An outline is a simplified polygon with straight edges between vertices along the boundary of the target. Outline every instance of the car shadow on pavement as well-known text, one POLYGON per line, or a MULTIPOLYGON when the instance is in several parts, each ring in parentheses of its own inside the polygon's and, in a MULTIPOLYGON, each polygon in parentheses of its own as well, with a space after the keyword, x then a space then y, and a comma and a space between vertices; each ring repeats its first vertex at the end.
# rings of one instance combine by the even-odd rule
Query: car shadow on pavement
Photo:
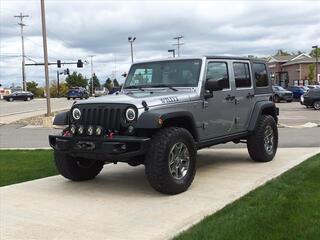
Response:
MULTIPOLYGON (((144 166, 131 167, 124 163, 120 163, 116 165, 110 164, 106 164, 101 172, 94 180, 83 182, 74 182, 66 180, 61 177, 60 181, 56 181, 57 192, 59 188, 63 187, 65 194, 73 195, 78 194, 82 196, 86 193, 89 195, 99 196, 103 195, 105 198, 109 195, 130 198, 131 195, 137 196, 137 194, 150 197, 167 196, 156 192, 148 184, 144 171, 144 166)), ((240 166, 254 164, 246 151, 237 152, 231 151, 230 152, 215 150, 204 150, 198 152, 197 163, 197 171, 195 180, 203 174, 214 174, 218 169, 225 168, 229 166, 235 167, 240 166)))

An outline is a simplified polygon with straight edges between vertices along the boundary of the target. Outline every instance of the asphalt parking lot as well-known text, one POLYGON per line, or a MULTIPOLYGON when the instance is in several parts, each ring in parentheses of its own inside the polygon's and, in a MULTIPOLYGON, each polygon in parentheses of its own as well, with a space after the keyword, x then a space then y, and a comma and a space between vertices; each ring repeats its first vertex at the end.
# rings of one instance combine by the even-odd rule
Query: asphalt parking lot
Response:
MULTIPOLYGON (((26 101, 20 101, 8 102, 4 100, 0 100, 0 124, 8 124, 22 119, 39 115, 46 113, 46 99, 43 98, 39 99, 35 99, 28 102, 26 101)), ((58 111, 72 107, 73 100, 69 100, 69 101, 65 98, 51 98, 51 105, 52 111, 58 111)))

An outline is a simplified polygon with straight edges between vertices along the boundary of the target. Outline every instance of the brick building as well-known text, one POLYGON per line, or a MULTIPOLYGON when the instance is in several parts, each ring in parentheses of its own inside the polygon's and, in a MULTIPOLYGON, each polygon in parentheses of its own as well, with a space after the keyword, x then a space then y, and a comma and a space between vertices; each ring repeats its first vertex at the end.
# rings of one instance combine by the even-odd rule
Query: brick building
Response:
MULTIPOLYGON (((312 79, 308 79, 309 69, 309 65, 316 63, 316 59, 307 54, 304 53, 299 55, 281 56, 272 56, 268 58, 268 64, 274 84, 286 87, 289 85, 306 85, 310 84, 312 79)), ((318 63, 318 82, 320 85, 320 63, 318 63)))

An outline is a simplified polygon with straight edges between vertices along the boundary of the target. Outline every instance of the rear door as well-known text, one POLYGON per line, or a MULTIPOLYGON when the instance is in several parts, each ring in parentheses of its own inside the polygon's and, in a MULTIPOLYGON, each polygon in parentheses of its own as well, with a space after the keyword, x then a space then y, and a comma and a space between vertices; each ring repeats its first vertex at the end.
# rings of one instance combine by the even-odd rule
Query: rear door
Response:
POLYGON ((236 111, 235 118, 235 132, 239 132, 246 131, 249 123, 250 118, 254 105, 254 92, 252 78, 252 74, 250 65, 250 61, 244 60, 237 60, 232 63, 234 82, 235 80, 235 104, 236 108, 235 113, 236 111))

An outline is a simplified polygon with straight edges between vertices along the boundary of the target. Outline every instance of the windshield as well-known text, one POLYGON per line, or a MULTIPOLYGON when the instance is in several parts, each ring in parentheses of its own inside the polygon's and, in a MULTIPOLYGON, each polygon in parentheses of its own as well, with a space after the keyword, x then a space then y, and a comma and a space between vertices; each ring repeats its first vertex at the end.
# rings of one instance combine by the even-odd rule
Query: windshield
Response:
POLYGON ((273 89, 277 91, 287 91, 285 89, 280 86, 273 86, 273 89))
POLYGON ((201 66, 201 59, 193 59, 191 60, 186 60, 164 61, 145 63, 138 64, 134 64, 131 68, 126 81, 123 88, 154 87, 163 87, 167 86, 174 87, 196 87, 198 84, 199 77, 201 66))

